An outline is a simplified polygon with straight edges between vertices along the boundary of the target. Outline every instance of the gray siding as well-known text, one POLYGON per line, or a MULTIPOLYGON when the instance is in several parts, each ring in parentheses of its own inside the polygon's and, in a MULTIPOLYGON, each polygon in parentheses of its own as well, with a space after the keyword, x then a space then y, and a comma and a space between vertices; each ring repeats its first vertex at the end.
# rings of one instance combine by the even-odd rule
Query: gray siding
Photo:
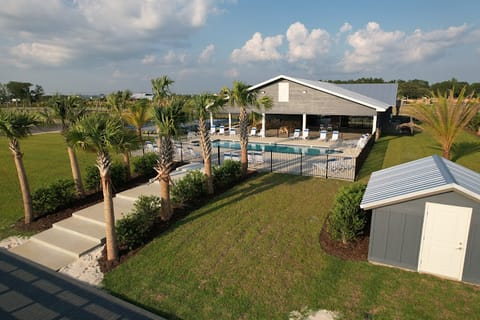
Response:
POLYGON ((272 97, 274 103, 272 108, 267 111, 270 114, 301 114, 303 113, 319 115, 340 115, 363 116, 373 116, 377 114, 376 110, 342 98, 337 97, 327 93, 320 91, 286 80, 281 80, 258 89, 259 96, 263 95, 260 91, 265 91, 265 95, 272 97), (278 82, 289 82, 289 102, 278 102, 278 82), (306 93, 302 93, 305 89, 306 93))
POLYGON ((372 210, 372 220, 370 238, 368 259, 371 261, 413 270, 417 270, 425 205, 426 201, 448 205, 453 205, 473 208, 472 217, 470 228, 462 280, 474 283, 480 283, 480 204, 455 192, 447 192, 442 194, 409 201, 398 204, 383 207, 372 210))

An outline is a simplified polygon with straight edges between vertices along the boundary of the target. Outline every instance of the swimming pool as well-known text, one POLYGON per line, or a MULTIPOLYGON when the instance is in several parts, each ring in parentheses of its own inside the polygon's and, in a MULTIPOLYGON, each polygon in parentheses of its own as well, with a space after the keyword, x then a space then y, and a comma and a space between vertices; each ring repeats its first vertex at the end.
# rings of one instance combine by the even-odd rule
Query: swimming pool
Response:
MULTIPOLYGON (((281 153, 299 154, 312 155, 323 155, 337 153, 341 153, 341 151, 330 149, 329 148, 315 147, 299 146, 279 144, 253 143, 249 143, 246 149, 253 151, 269 151, 281 153)), ((232 149, 240 149, 240 143, 231 141, 219 140, 214 140, 212 143, 213 147, 227 148, 232 149)))

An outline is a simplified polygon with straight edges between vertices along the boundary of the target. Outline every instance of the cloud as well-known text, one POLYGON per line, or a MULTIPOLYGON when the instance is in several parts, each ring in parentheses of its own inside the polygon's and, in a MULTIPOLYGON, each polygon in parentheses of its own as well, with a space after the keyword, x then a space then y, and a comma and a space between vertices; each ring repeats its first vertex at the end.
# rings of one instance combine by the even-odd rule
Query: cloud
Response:
POLYGON ((53 66, 61 66, 74 57, 73 53, 71 49, 61 46, 34 42, 32 43, 22 43, 10 49, 10 54, 14 57, 17 64, 26 66, 33 61, 39 64, 53 66))
POLYGON ((198 61, 201 64, 209 62, 212 56, 215 52, 215 46, 212 44, 208 44, 203 50, 199 56, 198 61))
POLYGON ((277 48, 282 45, 283 40, 283 36, 279 35, 271 37, 267 37, 263 38, 262 34, 260 32, 256 32, 251 39, 247 41, 241 49, 234 49, 231 54, 231 58, 232 62, 240 64, 249 62, 277 60, 281 59, 281 54, 278 52, 277 48))
POLYGON ((341 27, 339 31, 341 32, 339 33, 344 33, 348 32, 352 30, 352 25, 350 23, 346 22, 341 26, 341 27))
POLYGON ((314 29, 309 33, 308 29, 301 22, 296 22, 289 27, 286 34, 286 37, 289 43, 288 62, 294 62, 300 60, 309 60, 317 58, 319 55, 323 55, 329 51, 331 41, 329 33, 327 31, 320 29, 314 29))
POLYGON ((41 1, 21 0, 3 0, 0 15, 0 35, 3 41, 0 45, 0 60, 8 60, 18 64, 32 65, 38 64, 59 65, 68 61, 72 64, 89 65, 131 59, 132 56, 143 57, 142 63, 151 63, 151 57, 147 57, 147 52, 151 55, 166 48, 183 47, 195 30, 204 26, 211 15, 222 10, 217 6, 225 3, 221 0, 179 0, 175 1, 157 0, 120 1, 114 0, 45 0, 41 1), (54 49, 51 53, 42 53, 37 49, 42 46, 49 46, 54 49), (31 61, 23 59, 27 56, 33 57, 31 61))
POLYGON ((407 35, 403 32, 399 31, 391 31, 389 32, 382 30, 379 24, 375 22, 369 22, 364 29, 359 30, 348 36, 347 41, 353 50, 347 50, 344 55, 343 59, 340 63, 344 71, 348 72, 369 71, 382 69, 386 69, 395 65, 402 65, 425 61, 431 58, 442 54, 445 50, 458 44, 464 41, 462 36, 466 34, 468 28, 466 25, 454 26, 441 30, 436 30, 429 32, 424 32, 418 29, 414 31, 411 35, 407 35))
POLYGON ((184 64, 186 59, 186 54, 184 53, 176 53, 172 50, 171 50, 164 56, 163 60, 165 64, 169 65, 177 63, 184 64))
POLYGON ((155 63, 156 61, 157 60, 155 55, 154 55, 148 54, 150 55, 145 55, 141 62, 142 64, 146 65, 155 63))
POLYGON ((230 69, 225 71, 224 75, 229 78, 235 79, 238 78, 239 74, 239 72, 236 68, 232 68, 230 69))

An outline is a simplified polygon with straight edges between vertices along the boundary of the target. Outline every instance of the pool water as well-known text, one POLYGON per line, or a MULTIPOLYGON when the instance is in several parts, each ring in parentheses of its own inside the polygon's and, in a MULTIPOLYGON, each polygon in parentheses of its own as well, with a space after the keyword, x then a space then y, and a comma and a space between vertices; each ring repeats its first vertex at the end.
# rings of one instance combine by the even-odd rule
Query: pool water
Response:
MULTIPOLYGON (((299 154, 301 153, 307 155, 323 155, 337 153, 341 153, 341 151, 326 148, 316 147, 296 146, 290 145, 276 144, 254 143, 249 143, 246 149, 253 151, 269 151, 282 153, 299 154)), ((212 142, 213 147, 227 148, 232 149, 241 149, 239 142, 226 141, 222 140, 216 140, 212 142)))

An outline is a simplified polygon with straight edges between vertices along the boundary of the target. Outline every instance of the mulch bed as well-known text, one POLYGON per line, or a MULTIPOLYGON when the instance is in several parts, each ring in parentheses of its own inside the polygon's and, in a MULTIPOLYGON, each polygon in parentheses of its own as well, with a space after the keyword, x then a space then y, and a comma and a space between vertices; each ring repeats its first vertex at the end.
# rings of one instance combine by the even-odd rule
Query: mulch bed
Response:
POLYGON ((332 240, 327 230, 327 223, 324 223, 321 231, 319 236, 319 240, 320 244, 324 251, 331 255, 345 260, 358 261, 366 261, 368 256, 369 237, 368 232, 368 227, 366 227, 367 232, 364 232, 365 236, 361 236, 357 241, 344 244, 340 241, 332 240))

